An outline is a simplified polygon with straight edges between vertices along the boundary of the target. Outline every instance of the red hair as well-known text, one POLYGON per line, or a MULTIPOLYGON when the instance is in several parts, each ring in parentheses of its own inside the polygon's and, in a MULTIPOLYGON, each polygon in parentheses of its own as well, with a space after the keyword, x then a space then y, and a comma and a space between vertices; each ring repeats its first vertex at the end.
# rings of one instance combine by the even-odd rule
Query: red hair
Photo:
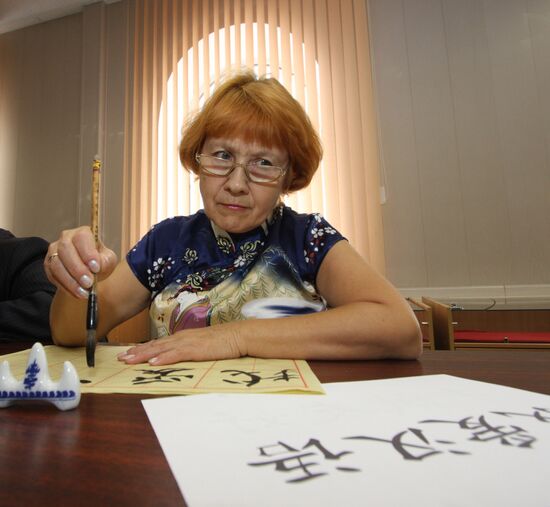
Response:
POLYGON ((200 152, 207 137, 237 137, 246 142, 256 142, 269 148, 276 147, 287 152, 289 157, 289 169, 284 190, 287 192, 302 189, 309 184, 322 158, 322 148, 319 138, 304 109, 275 78, 257 78, 252 71, 245 71, 235 75, 221 84, 207 101, 202 109, 184 128, 179 150, 180 159, 184 167, 197 174, 200 170, 194 156, 200 152))

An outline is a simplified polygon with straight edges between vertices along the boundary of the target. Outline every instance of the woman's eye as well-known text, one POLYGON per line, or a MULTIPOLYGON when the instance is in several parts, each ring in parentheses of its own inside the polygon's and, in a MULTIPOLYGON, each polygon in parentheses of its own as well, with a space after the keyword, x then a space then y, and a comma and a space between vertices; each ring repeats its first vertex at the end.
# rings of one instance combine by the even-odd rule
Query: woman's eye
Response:
POLYGON ((219 150, 221 151, 217 151, 212 154, 215 157, 227 160, 231 160, 232 159, 232 155, 228 152, 224 150, 219 150))
POLYGON ((260 166, 271 166, 273 165, 270 160, 264 159, 260 159, 256 161, 255 160, 254 164, 260 166))

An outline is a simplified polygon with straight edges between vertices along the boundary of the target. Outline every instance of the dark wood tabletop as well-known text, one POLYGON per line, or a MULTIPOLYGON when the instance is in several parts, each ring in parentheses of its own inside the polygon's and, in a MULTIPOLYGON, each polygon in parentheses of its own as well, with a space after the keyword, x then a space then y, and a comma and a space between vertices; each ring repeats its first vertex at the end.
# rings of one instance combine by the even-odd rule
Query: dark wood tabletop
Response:
MULTIPOLYGON (((71 505, 78 507, 103 505, 132 506, 164 506, 185 505, 184 501, 141 403, 146 396, 110 394, 83 394, 78 408, 63 413, 50 404, 24 402, 0 410, 0 506, 71 505)), ((419 361, 314 361, 308 362, 322 383, 437 374, 442 373, 529 390, 550 395, 550 350, 477 350, 426 351, 419 361)), ((0 344, 0 355, 29 347, 0 344)))

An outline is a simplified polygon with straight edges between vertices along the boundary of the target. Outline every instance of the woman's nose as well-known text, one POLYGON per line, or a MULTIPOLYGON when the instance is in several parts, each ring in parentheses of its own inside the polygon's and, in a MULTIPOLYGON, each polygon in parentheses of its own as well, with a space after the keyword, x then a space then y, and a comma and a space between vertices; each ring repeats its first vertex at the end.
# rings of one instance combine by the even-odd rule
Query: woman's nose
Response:
POLYGON ((248 180, 244 166, 239 164, 234 169, 227 178, 225 186, 230 192, 235 193, 244 193, 248 192, 248 180))

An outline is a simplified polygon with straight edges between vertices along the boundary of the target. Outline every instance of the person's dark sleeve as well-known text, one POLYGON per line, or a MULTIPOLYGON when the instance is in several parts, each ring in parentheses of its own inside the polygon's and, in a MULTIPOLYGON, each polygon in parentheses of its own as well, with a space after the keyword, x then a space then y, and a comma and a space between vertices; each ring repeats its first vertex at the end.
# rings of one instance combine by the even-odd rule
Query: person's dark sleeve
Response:
POLYGON ((48 343, 52 343, 49 321, 49 312, 52 299, 55 293, 55 287, 48 281, 44 271, 43 260, 49 244, 40 238, 14 238, 9 246, 4 245, 4 249, 9 248, 9 254, 4 253, 3 259, 6 263, 3 267, 4 275, 2 279, 2 296, 0 300, 0 341, 4 342, 17 341, 24 341, 48 343))

